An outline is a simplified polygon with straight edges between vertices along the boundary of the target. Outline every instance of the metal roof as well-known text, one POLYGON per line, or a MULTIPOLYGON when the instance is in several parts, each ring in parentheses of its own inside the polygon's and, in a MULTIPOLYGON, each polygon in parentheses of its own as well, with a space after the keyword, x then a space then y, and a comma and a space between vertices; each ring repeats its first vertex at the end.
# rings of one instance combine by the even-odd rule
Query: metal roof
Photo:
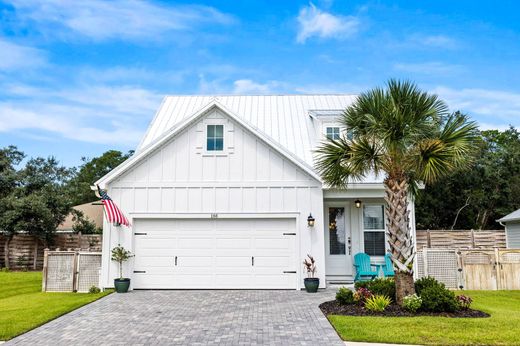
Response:
POLYGON ((503 222, 518 221, 520 220, 520 209, 517 210, 497 220, 499 222, 503 222))
POLYGON ((144 137, 138 149, 139 150, 147 146, 172 129, 183 120, 189 117, 205 106, 213 101, 217 101, 254 127, 258 129, 309 165, 313 166, 312 150, 316 147, 317 143, 320 139, 320 121, 312 116, 322 110, 329 114, 335 111, 337 115, 353 102, 356 95, 267 95, 245 96, 166 96, 162 104, 144 137))

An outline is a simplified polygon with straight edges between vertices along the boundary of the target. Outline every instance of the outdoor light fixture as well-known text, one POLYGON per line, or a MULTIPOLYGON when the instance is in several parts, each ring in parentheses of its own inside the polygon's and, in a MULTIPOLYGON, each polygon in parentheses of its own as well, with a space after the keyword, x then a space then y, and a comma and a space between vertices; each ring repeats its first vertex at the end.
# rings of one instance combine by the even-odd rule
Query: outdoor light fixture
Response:
POLYGON ((308 225, 308 227, 314 227, 315 220, 311 213, 310 213, 307 219, 308 225))
POLYGON ((362 201, 358 199, 353 203, 355 203, 355 207, 358 208, 360 208, 362 204, 362 201))

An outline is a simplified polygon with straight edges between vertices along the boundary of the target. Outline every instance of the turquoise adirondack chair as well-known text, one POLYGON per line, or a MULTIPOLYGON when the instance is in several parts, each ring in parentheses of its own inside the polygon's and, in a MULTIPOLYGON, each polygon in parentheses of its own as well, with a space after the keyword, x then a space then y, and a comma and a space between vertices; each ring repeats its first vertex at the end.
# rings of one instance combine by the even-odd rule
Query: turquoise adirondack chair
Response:
POLYGON ((356 269, 356 275, 354 281, 365 281, 370 280, 378 276, 379 270, 380 265, 370 263, 370 256, 365 253, 357 253, 354 257, 354 265, 356 269))
POLYGON ((393 263, 391 259, 391 254, 387 253, 385 256, 385 263, 381 266, 383 273, 384 277, 394 277, 395 273, 393 267, 393 263))

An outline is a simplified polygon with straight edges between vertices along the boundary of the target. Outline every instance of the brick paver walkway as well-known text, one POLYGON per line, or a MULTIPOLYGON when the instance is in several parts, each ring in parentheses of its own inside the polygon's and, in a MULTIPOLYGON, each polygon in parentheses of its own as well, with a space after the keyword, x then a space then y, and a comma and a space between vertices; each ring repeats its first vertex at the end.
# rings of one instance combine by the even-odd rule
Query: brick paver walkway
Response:
POLYGON ((136 291, 125 294, 113 294, 61 317, 12 340, 4 345, 184 345, 343 345, 340 339, 318 307, 319 303, 333 299, 335 290, 330 289, 313 294, 309 294, 303 291, 264 291, 254 290, 232 291, 136 291))

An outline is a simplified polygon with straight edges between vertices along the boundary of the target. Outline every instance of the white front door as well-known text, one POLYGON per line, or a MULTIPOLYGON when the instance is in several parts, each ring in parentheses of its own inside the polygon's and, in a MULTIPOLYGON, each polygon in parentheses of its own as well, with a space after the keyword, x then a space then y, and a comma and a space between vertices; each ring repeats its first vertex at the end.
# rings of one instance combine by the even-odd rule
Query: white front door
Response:
POLYGON ((327 204, 325 212, 326 220, 325 231, 326 253, 326 276, 337 276, 339 277, 351 276, 353 272, 352 263, 352 251, 350 221, 350 204, 346 203, 340 204, 327 204))
POLYGON ((296 235, 294 219, 152 219, 148 220, 137 220, 134 225, 135 249, 133 288, 171 288, 210 289, 216 288, 241 289, 294 289, 297 285, 297 272, 299 268, 296 255, 296 235))

